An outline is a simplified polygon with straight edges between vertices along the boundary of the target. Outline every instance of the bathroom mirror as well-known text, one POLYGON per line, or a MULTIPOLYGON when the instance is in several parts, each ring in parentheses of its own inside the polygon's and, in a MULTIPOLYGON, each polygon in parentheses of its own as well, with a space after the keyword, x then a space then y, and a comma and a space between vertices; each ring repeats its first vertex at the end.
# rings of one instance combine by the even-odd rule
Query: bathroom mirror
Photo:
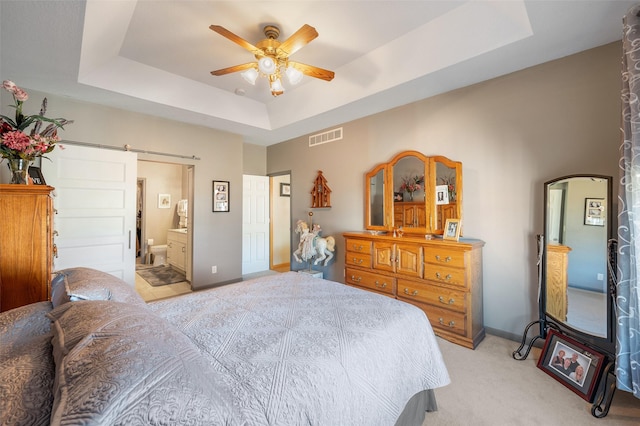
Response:
POLYGON ((614 290, 609 264, 609 245, 612 229, 612 180, 611 176, 591 175, 571 175, 546 182, 544 186, 545 209, 544 214, 544 230, 541 309, 546 317, 581 340, 610 353, 615 353, 612 294, 614 290))
POLYGON ((405 151, 398 154, 387 163, 379 164, 365 175, 365 228, 369 230, 386 231, 401 227, 407 234, 442 234, 447 218, 461 219, 462 175, 462 164, 441 156, 428 156, 416 151, 405 151), (412 184, 416 184, 414 188, 403 187, 403 181, 412 184), (416 189, 411 192, 406 189, 416 189))

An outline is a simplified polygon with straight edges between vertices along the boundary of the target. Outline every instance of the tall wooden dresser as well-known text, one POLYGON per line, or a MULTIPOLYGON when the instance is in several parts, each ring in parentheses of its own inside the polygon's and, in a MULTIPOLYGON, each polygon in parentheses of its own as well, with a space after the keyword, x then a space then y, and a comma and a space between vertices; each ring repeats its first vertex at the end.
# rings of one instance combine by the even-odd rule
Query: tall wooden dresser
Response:
POLYGON ((2 220, 0 227, 0 311, 4 311, 31 303, 49 300, 52 265, 53 243, 52 239, 53 209, 51 194, 54 188, 46 185, 31 185, 1 184, 0 189, 0 216, 2 220))
POLYGON ((422 309, 426 314, 436 334, 443 338, 466 347, 474 349, 486 335, 483 322, 482 257, 483 240, 462 239, 458 242, 439 239, 427 240, 422 236, 412 236, 394 237, 390 235, 372 235, 367 232, 350 232, 343 234, 345 241, 345 282, 349 285, 372 291, 410 303, 422 309))

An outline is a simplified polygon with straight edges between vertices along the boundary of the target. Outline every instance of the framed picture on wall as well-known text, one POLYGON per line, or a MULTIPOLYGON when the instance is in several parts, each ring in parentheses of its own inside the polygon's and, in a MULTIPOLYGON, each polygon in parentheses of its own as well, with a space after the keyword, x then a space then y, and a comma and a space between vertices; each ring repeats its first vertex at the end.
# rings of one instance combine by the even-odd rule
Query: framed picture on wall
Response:
POLYGON ((537 366, 562 384, 589 402, 593 402, 596 386, 604 366, 605 356, 590 348, 553 329, 550 329, 537 366))
POLYGON ((229 189, 230 185, 229 181, 213 181, 213 192, 212 196, 213 200, 213 212, 229 212, 229 206, 230 196, 229 189))
POLYGON ((165 209, 167 209, 171 207, 171 195, 169 194, 158 194, 158 208, 165 209))
POLYGON ((605 203, 603 198, 585 198, 585 219, 584 224, 594 226, 605 226, 605 203))
POLYGON ((280 196, 283 196, 290 197, 291 192, 290 191, 290 184, 288 183, 280 183, 280 196))

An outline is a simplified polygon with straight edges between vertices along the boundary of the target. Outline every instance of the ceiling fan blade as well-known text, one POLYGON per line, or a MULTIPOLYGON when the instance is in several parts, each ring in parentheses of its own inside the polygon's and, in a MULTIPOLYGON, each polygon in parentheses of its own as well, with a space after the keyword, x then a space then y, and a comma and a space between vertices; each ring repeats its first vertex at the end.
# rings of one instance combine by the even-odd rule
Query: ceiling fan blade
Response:
POLYGON ((210 29, 225 37, 251 52, 255 55, 258 54, 263 54, 262 50, 261 50, 247 41, 233 33, 221 26, 217 25, 210 25, 210 29))
POLYGON ((219 76, 224 75, 231 73, 242 71, 246 70, 255 66, 257 64, 254 62, 250 62, 252 63, 247 63, 226 68, 213 71, 211 71, 211 74, 215 76, 219 76))
POLYGON ((279 49, 283 51, 288 55, 291 55, 307 44, 318 36, 318 33, 315 28, 305 24, 297 31, 286 40, 279 45, 279 49))
POLYGON ((324 69, 317 67, 296 62, 289 61, 288 65, 300 71, 304 74, 309 76, 327 81, 331 81, 334 77, 334 72, 324 69))

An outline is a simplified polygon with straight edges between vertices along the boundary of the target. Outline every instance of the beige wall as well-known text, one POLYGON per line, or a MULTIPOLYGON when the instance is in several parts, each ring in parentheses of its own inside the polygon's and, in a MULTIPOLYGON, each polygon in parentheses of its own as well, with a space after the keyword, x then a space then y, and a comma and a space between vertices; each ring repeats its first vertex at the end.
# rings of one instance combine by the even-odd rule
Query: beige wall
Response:
POLYGON ((515 336, 521 335, 525 325, 537 316, 536 235, 543 231, 543 183, 555 177, 576 173, 592 173, 617 176, 620 110, 620 42, 605 46, 351 122, 344 123, 344 140, 309 148, 307 136, 267 147, 267 173, 291 169, 292 221, 306 219, 311 200, 309 193, 318 170, 322 170, 332 191, 330 209, 314 209, 314 222, 322 226, 323 236, 334 235, 337 239, 337 260, 324 269, 326 278, 343 282, 344 241, 339 234, 345 231, 362 230, 364 225, 363 173, 406 149, 418 150, 428 155, 442 155, 462 162, 464 179, 463 224, 465 236, 484 240, 484 324, 495 332, 515 336))
MULTIPOLYGON (((136 149, 199 157, 199 160, 169 157, 150 154, 138 154, 138 159, 194 165, 194 202, 191 209, 193 225, 193 270, 192 283, 195 288, 241 279, 241 257, 243 142, 240 136, 203 127, 191 125, 117 109, 73 100, 59 96, 48 95, 48 116, 75 120, 60 133, 63 139, 110 146, 121 147, 127 144, 136 149), (212 213, 212 180, 228 180, 231 184, 230 213, 212 213), (211 274, 211 265, 217 265, 218 274, 211 274)), ((39 109, 41 101, 45 94, 25 88, 31 97, 25 104, 25 114, 35 114, 39 109)), ((12 102, 10 95, 2 89, 0 107, 4 115, 12 115, 15 111, 8 107, 12 102)))

